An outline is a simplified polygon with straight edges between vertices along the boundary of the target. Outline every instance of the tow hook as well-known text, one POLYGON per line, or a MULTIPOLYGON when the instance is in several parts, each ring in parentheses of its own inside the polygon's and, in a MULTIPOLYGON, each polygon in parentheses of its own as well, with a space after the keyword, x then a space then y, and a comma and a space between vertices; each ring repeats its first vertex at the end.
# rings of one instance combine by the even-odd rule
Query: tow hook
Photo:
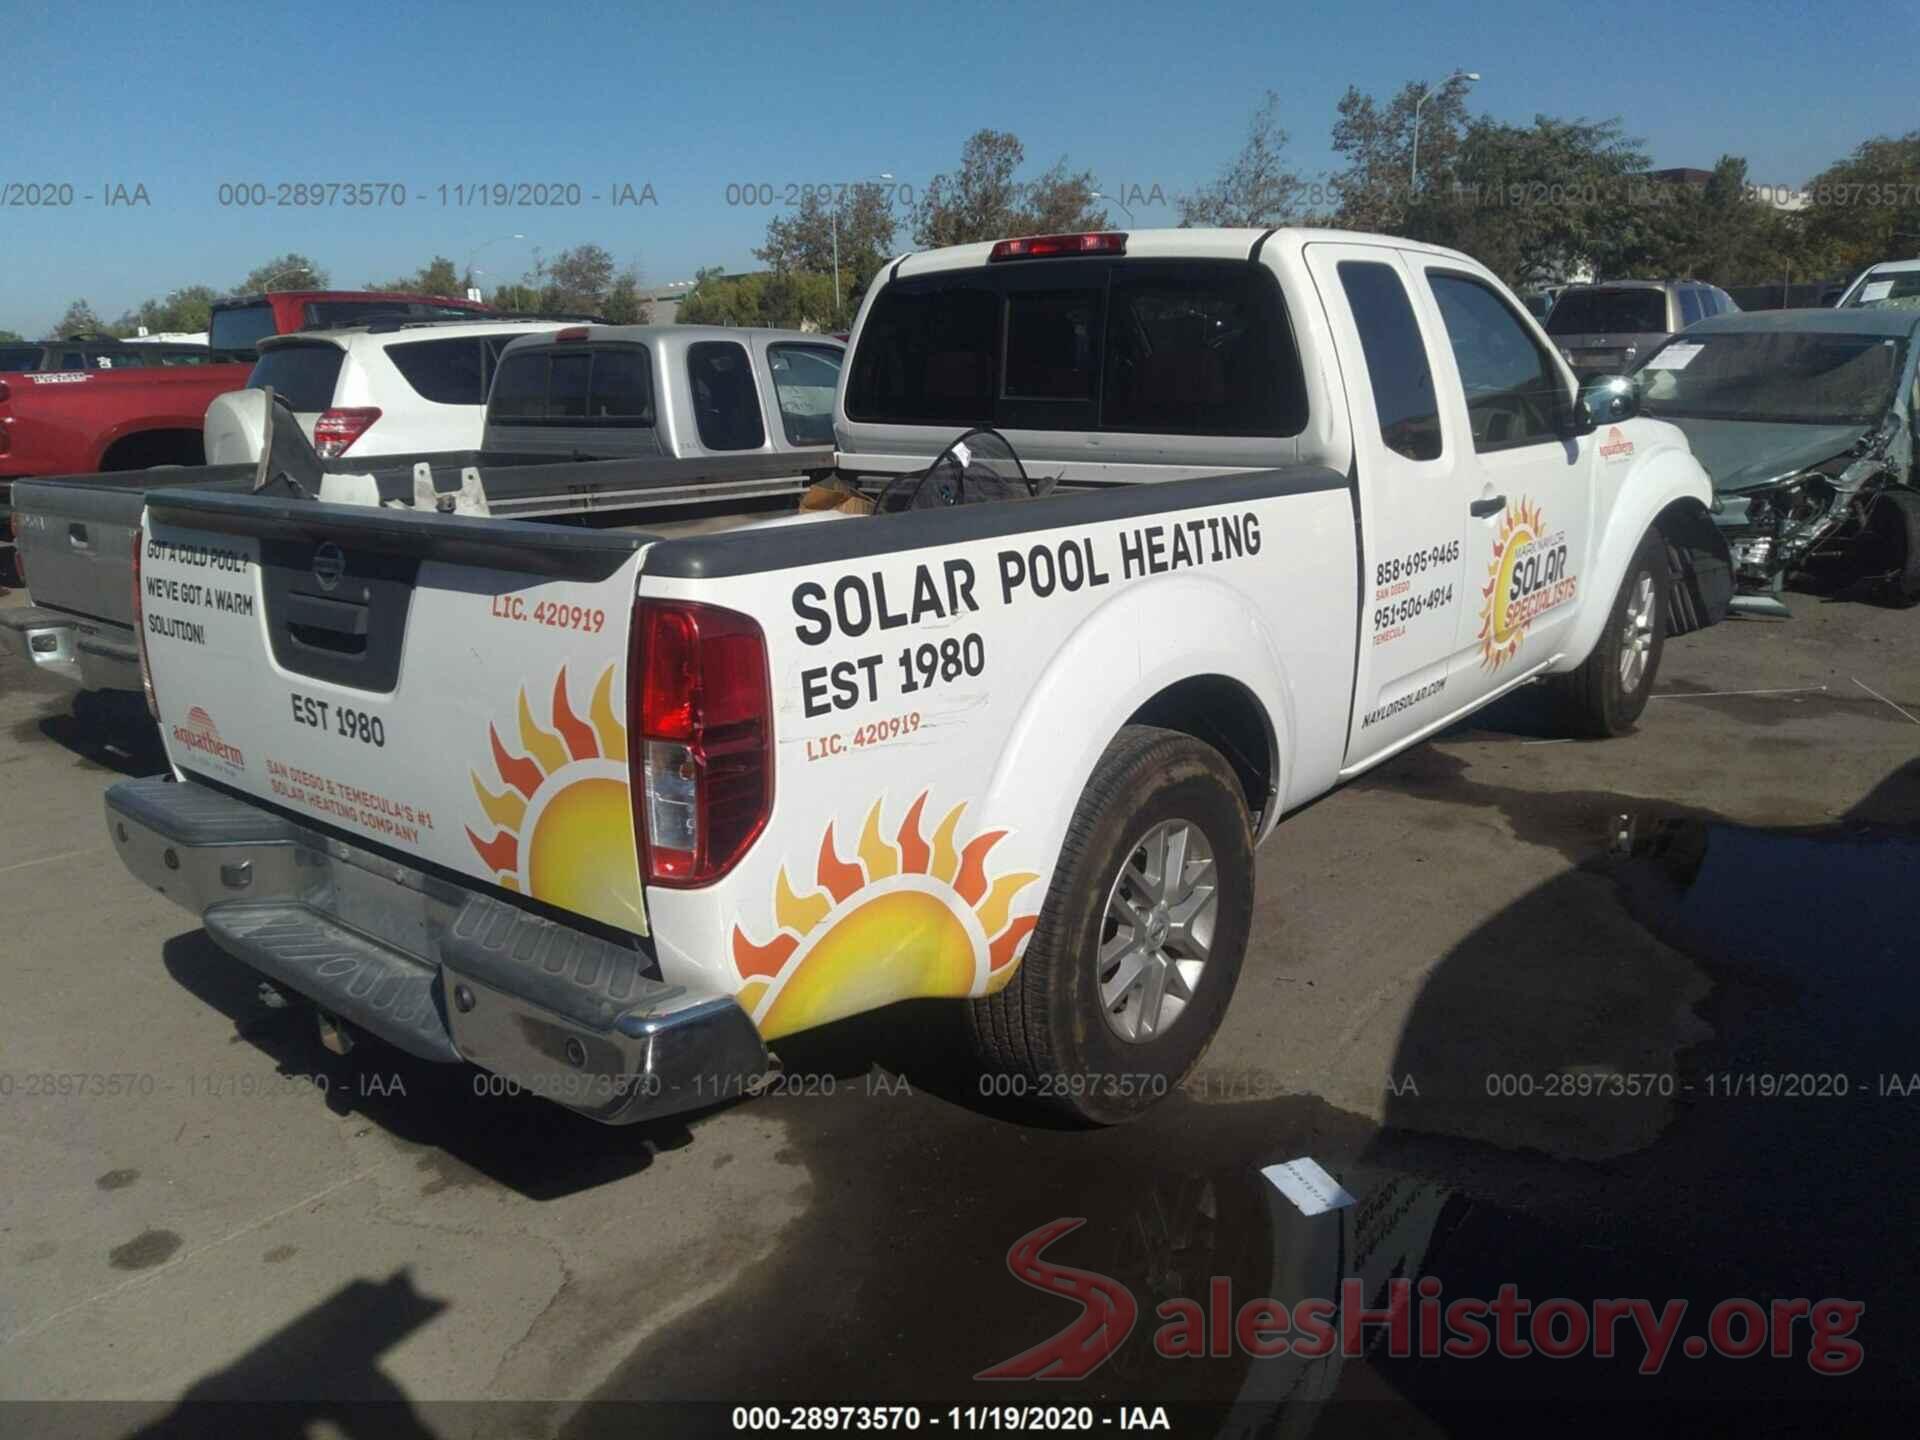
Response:
POLYGON ((336 1016, 321 1009, 318 1013, 319 1039, 327 1050, 338 1056, 347 1056, 354 1047, 354 1039, 346 1024, 336 1016))

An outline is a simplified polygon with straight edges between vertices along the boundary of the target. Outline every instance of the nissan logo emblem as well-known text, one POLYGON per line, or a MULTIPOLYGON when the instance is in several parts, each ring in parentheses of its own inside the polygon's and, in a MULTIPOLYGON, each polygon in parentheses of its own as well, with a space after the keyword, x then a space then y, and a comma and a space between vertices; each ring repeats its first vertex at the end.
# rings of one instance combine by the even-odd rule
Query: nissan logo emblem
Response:
POLYGON ((312 563, 312 573, 323 590, 330 592, 336 588, 345 571, 345 556, 339 546, 332 542, 324 542, 315 551, 312 563))

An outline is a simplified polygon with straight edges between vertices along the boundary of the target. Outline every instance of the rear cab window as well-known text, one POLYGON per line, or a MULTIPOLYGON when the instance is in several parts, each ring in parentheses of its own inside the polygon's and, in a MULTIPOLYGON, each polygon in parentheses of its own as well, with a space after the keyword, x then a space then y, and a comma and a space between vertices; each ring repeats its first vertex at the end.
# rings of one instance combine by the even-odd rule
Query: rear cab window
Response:
POLYGON ((264 302, 216 309, 212 313, 209 332, 210 347, 216 351, 254 351, 261 340, 277 333, 277 325, 271 304, 264 302))
POLYGON ((1571 290, 1563 293, 1549 317, 1546 329, 1554 336, 1611 333, 1666 333, 1668 329, 1665 295, 1659 289, 1637 288, 1571 290))
POLYGON ((1392 450, 1414 461, 1435 460, 1442 456, 1442 437, 1434 382, 1426 346, 1399 271, 1389 264, 1371 261, 1341 261, 1337 269, 1361 341, 1383 442, 1392 450))
POLYGON ((337 345, 324 342, 276 344, 263 351, 249 375, 248 388, 271 388, 295 413, 317 413, 331 408, 345 352, 337 345))
POLYGON ((1043 259, 914 278, 889 284, 872 305, 845 384, 849 420, 920 425, 989 424, 1000 428, 1273 437, 1297 436, 1307 424, 1306 389, 1283 300, 1273 275, 1257 262, 1043 259))
POLYGON ((26 346, 20 347, 0 346, 0 373, 36 371, 39 367, 43 351, 40 346, 26 346))
POLYGON ((489 398, 488 422, 518 426, 571 425, 650 427, 656 422, 651 359, 645 346, 611 344, 595 346, 571 346, 559 349, 533 348, 505 353, 498 366, 489 398))
POLYGON ((787 443, 795 447, 834 444, 833 413, 834 403, 845 353, 837 347, 784 343, 768 346, 769 369, 787 443))

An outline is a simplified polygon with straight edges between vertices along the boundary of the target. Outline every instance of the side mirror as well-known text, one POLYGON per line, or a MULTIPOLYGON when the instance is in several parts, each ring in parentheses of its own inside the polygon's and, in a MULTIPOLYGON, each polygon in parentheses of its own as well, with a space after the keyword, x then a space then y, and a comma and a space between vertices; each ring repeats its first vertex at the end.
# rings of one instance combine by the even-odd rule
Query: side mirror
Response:
POLYGON ((1637 417, 1640 408, 1638 391, 1633 381, 1626 376, 1598 376, 1581 384, 1573 409, 1573 432, 1577 436, 1593 433, 1600 425, 1615 424, 1637 417))

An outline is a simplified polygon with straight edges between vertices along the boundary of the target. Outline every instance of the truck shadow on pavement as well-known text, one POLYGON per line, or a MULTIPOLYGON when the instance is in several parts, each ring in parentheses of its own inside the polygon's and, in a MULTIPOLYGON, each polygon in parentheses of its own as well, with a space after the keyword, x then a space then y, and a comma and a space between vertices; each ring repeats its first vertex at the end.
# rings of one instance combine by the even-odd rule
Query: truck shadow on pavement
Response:
POLYGON ((71 709, 21 721, 12 727, 12 738, 27 745, 47 740, 75 755, 85 768, 101 768, 125 777, 144 777, 164 772, 168 767, 159 731, 147 714, 140 696, 83 694, 76 696, 71 709))

